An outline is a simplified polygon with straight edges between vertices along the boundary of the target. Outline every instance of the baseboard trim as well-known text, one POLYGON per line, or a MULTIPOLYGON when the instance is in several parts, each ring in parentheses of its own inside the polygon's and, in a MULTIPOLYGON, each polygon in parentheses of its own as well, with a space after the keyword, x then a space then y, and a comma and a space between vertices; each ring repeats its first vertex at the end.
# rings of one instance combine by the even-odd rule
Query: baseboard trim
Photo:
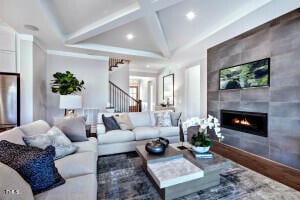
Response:
POLYGON ((277 181, 282 183, 299 191, 300 191, 300 170, 295 169, 287 166, 265 158, 256 155, 237 148, 232 146, 214 141, 213 144, 212 151, 221 155, 237 163, 255 171, 277 181))

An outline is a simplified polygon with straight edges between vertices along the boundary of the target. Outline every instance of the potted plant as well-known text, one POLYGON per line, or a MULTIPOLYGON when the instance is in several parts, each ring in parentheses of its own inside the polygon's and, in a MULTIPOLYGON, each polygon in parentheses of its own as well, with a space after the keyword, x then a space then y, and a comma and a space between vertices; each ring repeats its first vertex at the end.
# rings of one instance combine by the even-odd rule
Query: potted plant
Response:
POLYGON ((197 152, 198 153, 204 153, 208 151, 209 151, 210 147, 212 147, 212 142, 210 138, 208 136, 207 129, 214 129, 215 132, 217 137, 218 137, 219 141, 223 140, 224 138, 220 132, 221 128, 220 129, 220 124, 218 119, 208 114, 208 118, 201 118, 203 119, 197 118, 192 118, 183 123, 183 125, 186 129, 191 126, 194 126, 199 125, 200 127, 198 132, 192 136, 190 143, 192 146, 193 150, 197 152))
POLYGON ((53 93, 60 93, 58 94, 63 95, 76 94, 74 93, 79 92, 83 89, 85 89, 83 85, 84 85, 84 81, 83 80, 79 81, 70 71, 66 71, 65 73, 57 72, 54 75, 53 73, 54 81, 53 79, 51 83, 52 87, 51 88, 53 93))
POLYGON ((83 80, 79 81, 74 75, 74 74, 69 71, 64 72, 66 73, 57 72, 53 74, 54 80, 50 83, 51 87, 53 93, 57 93, 60 94, 60 108, 65 109, 65 116, 73 117, 77 116, 75 114, 75 110, 73 109, 81 108, 82 106, 82 99, 81 95, 76 95, 77 93, 82 91, 82 89, 86 89, 84 87, 84 82, 83 80))

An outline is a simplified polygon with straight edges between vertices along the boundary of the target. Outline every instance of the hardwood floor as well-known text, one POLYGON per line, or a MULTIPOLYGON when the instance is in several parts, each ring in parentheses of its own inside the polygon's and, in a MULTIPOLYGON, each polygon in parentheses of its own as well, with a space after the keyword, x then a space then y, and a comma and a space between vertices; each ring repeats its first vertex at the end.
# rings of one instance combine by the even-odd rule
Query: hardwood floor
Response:
POLYGON ((261 157, 245 151, 225 144, 214 141, 213 146, 211 150, 214 152, 219 154, 229 159, 257 172, 275 180, 291 187, 299 191, 300 191, 300 170, 295 169, 273 161, 261 157))

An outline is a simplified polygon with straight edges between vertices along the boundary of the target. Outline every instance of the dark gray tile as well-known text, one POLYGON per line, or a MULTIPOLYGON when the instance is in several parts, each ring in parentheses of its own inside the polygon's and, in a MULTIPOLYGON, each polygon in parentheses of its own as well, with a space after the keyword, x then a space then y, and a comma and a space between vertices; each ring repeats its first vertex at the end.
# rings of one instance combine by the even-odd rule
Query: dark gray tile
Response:
POLYGON ((300 155, 298 154, 289 153, 281 151, 275 150, 271 148, 270 151, 270 159, 271 159, 278 162, 291 167, 298 169, 300 169, 300 155))
POLYGON ((219 91, 215 91, 211 92, 208 92, 207 97, 208 101, 219 101, 219 91))
POLYGON ((241 102, 240 103, 240 107, 242 111, 253 112, 255 112, 268 113, 269 109, 269 102, 255 102, 247 101, 243 101, 241 102))
POLYGON ((244 101, 265 102, 269 101, 269 88, 267 87, 263 87, 265 88, 258 88, 241 90, 241 100, 244 101))
POLYGON ((240 102, 229 102, 221 101, 220 104, 220 109, 231 110, 240 110, 240 102))
POLYGON ((262 59, 267 58, 271 56, 271 53, 269 48, 263 44, 263 45, 258 46, 242 52, 241 58, 243 62, 244 63, 251 62, 253 61, 262 59))
POLYGON ((256 46, 266 45, 266 46, 268 45, 270 41, 270 37, 271 33, 270 29, 263 29, 243 39, 241 42, 243 42, 245 50, 246 49, 250 49, 258 47, 256 46))
POLYGON ((241 141, 241 147, 242 149, 254 154, 268 158, 269 158, 269 147, 270 146, 259 143, 244 139, 242 140, 241 141))
POLYGON ((214 71, 212 72, 208 72, 207 79, 208 82, 218 82, 219 78, 219 71, 214 71))
POLYGON ((208 80, 207 85, 207 90, 210 91, 218 91, 219 89, 219 84, 218 80, 216 81, 211 81, 209 82, 208 80))
POLYGON ((242 63, 241 54, 242 53, 239 53, 234 55, 223 57, 225 58, 222 58, 219 62, 220 67, 219 67, 220 69, 233 66, 238 65, 242 63))
POLYGON ((219 109, 219 103, 220 105, 219 101, 208 101, 207 105, 208 103, 208 110, 213 111, 218 111, 219 109))
POLYGON ((279 117, 289 117, 296 118, 300 119, 300 102, 298 103, 289 103, 275 102, 271 102, 270 105, 270 110, 269 114, 270 116, 279 117))
POLYGON ((222 90, 224 91, 220 91, 220 101, 238 102, 240 101, 240 90, 222 90))
POLYGON ((298 86, 286 86, 279 88, 271 88, 270 93, 270 100, 273 102, 300 102, 300 85, 298 86))
POLYGON ((270 117, 269 121, 270 125, 270 127, 272 134, 276 134, 286 136, 297 136, 299 135, 300 125, 300 120, 298 119, 288 118, 274 117, 270 117))
POLYGON ((241 147, 240 142, 240 138, 237 136, 233 136, 235 135, 223 133, 224 139, 222 142, 229 145, 239 148, 241 147))

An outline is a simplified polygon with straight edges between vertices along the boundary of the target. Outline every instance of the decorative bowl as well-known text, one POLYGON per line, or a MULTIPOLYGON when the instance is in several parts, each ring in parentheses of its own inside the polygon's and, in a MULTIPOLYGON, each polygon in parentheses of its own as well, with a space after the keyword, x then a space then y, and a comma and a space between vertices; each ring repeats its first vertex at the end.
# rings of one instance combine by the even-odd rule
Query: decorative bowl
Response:
POLYGON ((192 146, 193 151, 197 152, 198 153, 205 153, 209 151, 210 147, 211 146, 204 147, 196 146, 192 146))
POLYGON ((164 154, 165 151, 168 146, 169 142, 169 140, 161 137, 159 137, 159 139, 155 141, 150 142, 152 143, 147 143, 145 146, 145 150, 149 153, 151 154, 158 155, 164 154))

